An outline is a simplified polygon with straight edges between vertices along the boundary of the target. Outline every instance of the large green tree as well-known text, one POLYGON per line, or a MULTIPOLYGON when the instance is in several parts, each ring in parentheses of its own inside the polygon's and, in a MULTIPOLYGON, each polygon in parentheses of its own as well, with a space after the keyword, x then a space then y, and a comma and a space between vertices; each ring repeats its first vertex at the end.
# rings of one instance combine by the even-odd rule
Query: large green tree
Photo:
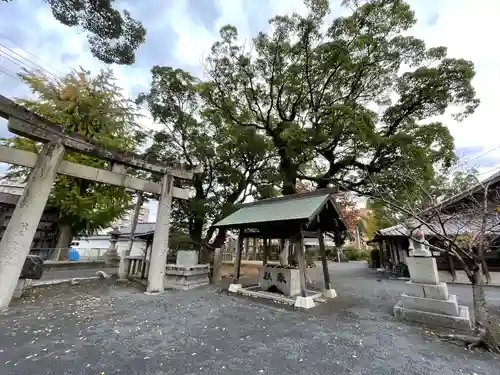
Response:
MULTIPOLYGON (((41 0, 50 7, 54 18, 66 26, 75 27, 80 27, 88 33, 88 40, 91 53, 100 60, 106 63, 112 63, 129 65, 135 63, 135 53, 138 47, 145 41, 146 31, 140 22, 132 18, 129 12, 125 10, 121 13, 115 7, 115 0, 41 0)), ((10 2, 13 0, 0 0, 6 2, 10 2)))
MULTIPOLYGON (((133 151, 138 146, 140 137, 136 137, 135 124, 135 106, 122 96, 121 90, 116 84, 111 71, 101 71, 97 76, 83 70, 73 72, 58 80, 36 73, 20 74, 21 78, 30 88, 35 97, 31 99, 18 99, 18 103, 47 119, 67 129, 97 140, 106 145, 125 150, 133 151)), ((58 175, 47 204, 58 211, 58 227, 59 237, 56 247, 65 248, 76 234, 89 234, 106 227, 129 208, 132 197, 125 189, 68 176, 58 175)), ((74 152, 66 151, 65 160, 98 168, 109 168, 109 163, 101 159, 74 152)), ((19 135, 2 140, 3 145, 38 153, 41 148, 40 144, 19 135)), ((8 177, 26 179, 30 169, 11 166, 8 177)))
POLYGON ((401 0, 344 1, 343 5, 351 8, 347 15, 335 18, 329 24, 325 24, 329 10, 327 0, 306 0, 309 10, 308 15, 277 16, 270 20, 270 32, 260 32, 253 40, 253 50, 246 50, 234 26, 226 26, 221 29, 221 39, 214 44, 205 62, 205 69, 210 80, 202 94, 224 119, 264 135, 273 143, 279 158, 278 170, 283 194, 293 194, 300 179, 312 181, 319 188, 334 185, 368 194, 374 182, 396 192, 401 188, 410 189, 415 178, 424 181, 435 178, 435 166, 447 167, 454 162, 453 139, 446 125, 431 119, 450 110, 458 120, 473 113, 479 102, 471 82, 475 74, 472 62, 458 58, 449 58, 445 47, 427 47, 423 40, 411 36, 411 28, 417 21, 409 5, 401 0), (411 169, 412 179, 405 180, 397 173, 408 165, 411 169))
POLYGON ((152 83, 150 91, 139 95, 138 102, 146 105, 156 122, 162 124, 163 128, 154 134, 152 146, 146 151, 146 156, 151 156, 168 164, 180 162, 191 168, 199 166, 203 167, 203 172, 195 175, 194 181, 188 183, 194 189, 194 197, 188 201, 174 200, 172 215, 173 226, 188 233, 195 248, 204 250, 202 257, 206 256, 211 248, 222 246, 226 233, 220 230, 211 243, 214 231, 210 224, 231 212, 234 204, 255 193, 266 194, 266 186, 259 184, 259 189, 255 189, 256 181, 267 180, 268 144, 255 128, 239 126, 208 106, 198 93, 207 85, 183 70, 166 67, 155 66, 152 70, 152 83))

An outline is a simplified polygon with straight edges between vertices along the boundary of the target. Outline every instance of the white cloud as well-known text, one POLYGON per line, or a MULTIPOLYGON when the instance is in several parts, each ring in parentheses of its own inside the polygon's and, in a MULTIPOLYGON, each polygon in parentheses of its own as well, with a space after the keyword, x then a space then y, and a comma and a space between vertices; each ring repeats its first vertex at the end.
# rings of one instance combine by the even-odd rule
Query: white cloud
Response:
POLYGON ((197 66, 201 64, 203 52, 208 50, 213 41, 211 31, 206 29, 202 23, 197 23, 189 14, 186 0, 181 0, 175 2, 172 8, 169 10, 168 15, 171 21, 173 30, 176 32, 178 38, 174 52, 175 58, 180 61, 189 66, 197 66))
MULTIPOLYGON (((415 9, 419 22, 412 32, 417 36, 424 38, 429 46, 443 45, 448 47, 450 57, 462 57, 474 61, 477 73, 474 83, 482 103, 475 114, 460 124, 447 117, 443 118, 456 140, 457 147, 479 146, 489 149, 500 144, 496 136, 497 108, 500 98, 500 49, 496 48, 500 27, 497 19, 500 14, 500 0, 482 0, 479 4, 470 0, 410 0, 411 5, 415 9)), ((229 23, 235 25, 243 39, 251 40, 256 25, 266 25, 263 21, 275 15, 295 12, 304 13, 305 7, 302 0, 255 0, 251 4, 242 0, 214 0, 219 12, 218 17, 211 26, 202 23, 188 6, 188 0, 178 0, 164 3, 164 8, 158 7, 152 15, 142 9, 142 18, 148 16, 148 40, 146 48, 141 47, 137 56, 147 63, 128 67, 113 67, 119 83, 129 96, 132 88, 139 85, 147 88, 150 80, 150 65, 156 63, 183 67, 194 72, 200 72, 202 59, 218 36, 219 27, 229 23)), ((28 51, 34 55, 23 54, 28 58, 37 62, 56 74, 81 66, 94 71, 106 66, 92 57, 89 51, 85 34, 77 29, 64 26, 54 20, 46 5, 22 13, 22 17, 15 20, 21 26, 17 29, 0 26, 0 42, 17 49, 9 40, 22 30, 25 36, 18 52, 28 51), (70 63, 66 58, 69 54, 70 63)), ((15 88, 15 80, 0 73, 0 78, 8 80, 9 85, 3 85, 2 94, 9 96, 19 95, 19 87, 15 88)), ((18 0, 7 5, 1 4, 2 9, 12 9, 21 3, 28 10, 33 0, 18 0)), ((0 68, 12 72, 13 66, 0 57, 0 68)), ((339 15, 338 1, 332 1, 332 17, 339 15)), ((500 162, 500 150, 489 155, 490 164, 492 159, 500 162)), ((143 119, 140 123, 146 127, 152 127, 151 120, 143 119)), ((135 2, 129 2, 133 5, 132 14, 141 11, 135 2)))
POLYGON ((421 22, 415 28, 415 35, 424 39, 431 46, 437 46, 442 45, 448 47, 449 56, 465 58, 474 62, 477 74, 473 82, 482 103, 474 115, 459 124, 447 116, 443 119, 449 127, 455 139, 456 146, 482 146, 486 149, 500 145, 499 139, 495 136, 497 132, 497 107, 500 100, 500 49, 496 48, 500 31, 500 24, 498 20, 500 13, 500 2, 496 0, 484 0, 479 3, 468 0, 452 0, 429 1, 413 0, 411 2, 421 22), (439 14, 435 26, 427 26, 426 21, 434 12, 439 14))
MULTIPOLYGON (((500 2, 496 0, 483 0, 480 5, 469 0, 411 0, 410 2, 419 20, 411 33, 424 39, 429 46, 447 45, 450 57, 460 57, 471 60, 475 63, 477 73, 474 82, 481 104, 476 113, 461 123, 457 123, 449 116, 440 118, 450 129, 455 139, 457 147, 470 146, 482 146, 486 148, 492 148, 500 143, 496 137, 492 136, 495 132, 497 103, 500 102, 500 48, 495 48, 500 30, 500 24, 496 21, 500 14, 500 2)), ((175 53, 178 59, 184 63, 193 66, 199 66, 202 54, 207 52, 210 46, 217 38, 218 28, 210 30, 195 22, 185 10, 184 1, 179 1, 174 11, 174 29, 180 34, 175 53)), ((227 23, 231 23, 237 26, 243 39, 251 40, 247 21, 243 16, 242 1, 217 0, 221 15, 215 25, 220 26, 227 23)), ((297 12, 302 13, 306 10, 302 0, 274 0, 269 3, 272 11, 267 17, 279 14, 297 12)), ((338 15, 338 8, 334 7, 332 16, 338 15)))

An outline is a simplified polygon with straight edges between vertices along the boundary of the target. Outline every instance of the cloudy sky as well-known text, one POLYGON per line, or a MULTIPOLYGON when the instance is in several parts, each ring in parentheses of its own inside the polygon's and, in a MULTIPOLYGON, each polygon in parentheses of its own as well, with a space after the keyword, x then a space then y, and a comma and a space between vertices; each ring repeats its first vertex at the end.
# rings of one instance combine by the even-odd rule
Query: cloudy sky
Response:
MULTIPOLYGON (((412 30, 413 34, 424 39, 429 46, 447 45, 450 57, 462 57, 474 61, 477 73, 474 83, 482 103, 474 115, 459 124, 449 118, 443 118, 454 135, 458 154, 467 165, 479 167, 484 177, 500 166, 500 140, 496 113, 500 100, 500 49, 496 48, 500 31, 500 0, 409 0, 419 19, 418 25, 412 30)), ((136 65, 128 67, 113 67, 123 89, 133 98, 140 92, 147 89, 151 67, 156 64, 179 67, 198 75, 202 74, 201 63, 203 55, 217 37, 219 28, 228 23, 236 26, 242 36, 249 39, 259 31, 267 29, 267 20, 274 15, 305 11, 301 0, 162 0, 132 1, 118 0, 119 7, 128 9, 134 17, 142 21, 148 32, 147 42, 137 51, 136 65)), ((16 77, 21 65, 30 68, 34 63, 59 76, 78 66, 97 72, 103 65, 89 54, 85 34, 80 30, 63 26, 52 18, 49 8, 40 0, 14 0, 9 4, 0 4, 0 87, 2 95, 13 98, 28 95, 26 88, 16 77), (12 56, 12 50, 26 58, 8 59, 6 55, 12 56)), ((332 16, 338 15, 340 0, 331 0, 332 16)), ((5 121, 0 120, 0 136, 4 138, 8 133, 5 121)), ((155 217, 153 205, 151 219, 155 217)))

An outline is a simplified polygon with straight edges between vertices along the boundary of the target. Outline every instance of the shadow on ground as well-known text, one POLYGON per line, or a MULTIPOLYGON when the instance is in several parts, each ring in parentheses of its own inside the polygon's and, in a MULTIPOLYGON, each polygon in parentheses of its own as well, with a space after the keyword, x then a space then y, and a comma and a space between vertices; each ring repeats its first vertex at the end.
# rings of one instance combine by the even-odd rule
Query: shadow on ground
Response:
MULTIPOLYGON (((397 374, 498 374, 498 359, 488 353, 468 351, 461 347, 441 342, 424 327, 399 323, 392 318, 391 308, 404 288, 404 282, 387 280, 377 281, 363 263, 330 264, 331 279, 340 297, 327 304, 307 311, 298 311, 285 306, 227 294, 216 287, 206 287, 189 291, 169 291, 157 296, 147 296, 130 284, 120 285, 108 280, 87 282, 76 285, 56 285, 35 290, 33 294, 14 304, 7 314, 0 316, 0 374, 142 374, 354 374, 380 375, 397 374)), ((469 304, 468 288, 449 287, 464 303, 469 304)), ((320 267, 309 270, 309 276, 317 288, 321 285, 320 267)), ((493 301, 500 296, 498 288, 487 291, 493 301)), ((500 298, 492 308, 498 310, 500 298)))

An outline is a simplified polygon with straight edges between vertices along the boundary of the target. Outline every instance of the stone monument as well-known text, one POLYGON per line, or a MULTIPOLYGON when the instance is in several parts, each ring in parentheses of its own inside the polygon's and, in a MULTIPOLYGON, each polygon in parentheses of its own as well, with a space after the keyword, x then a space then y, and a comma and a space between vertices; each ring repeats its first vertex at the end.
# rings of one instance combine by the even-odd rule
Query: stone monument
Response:
POLYGON ((187 290, 209 284, 210 264, 198 264, 198 251, 180 250, 177 253, 176 264, 167 264, 165 276, 165 286, 174 289, 187 290))
POLYGON ((280 265, 270 264, 266 264, 261 267, 259 271, 259 286, 261 289, 266 291, 274 289, 282 293, 286 296, 296 296, 300 294, 300 276, 299 269, 289 265, 293 264, 294 244, 287 240, 283 241, 283 248, 279 255, 280 265))
POLYGON ((286 296, 296 296, 300 294, 300 278, 299 269, 289 267, 285 266, 286 267, 271 264, 267 264, 260 268, 259 277, 259 287, 266 291, 274 287, 286 296))
POLYGON ((407 292, 401 295, 401 299, 394 307, 394 315, 399 319, 423 323, 427 323, 450 328, 456 328, 469 330, 471 326, 468 307, 459 305, 458 304, 456 295, 448 293, 447 283, 439 281, 439 276, 436 261, 430 250, 423 231, 418 226, 416 222, 408 222, 409 256, 407 262, 411 280, 407 282, 407 292))

